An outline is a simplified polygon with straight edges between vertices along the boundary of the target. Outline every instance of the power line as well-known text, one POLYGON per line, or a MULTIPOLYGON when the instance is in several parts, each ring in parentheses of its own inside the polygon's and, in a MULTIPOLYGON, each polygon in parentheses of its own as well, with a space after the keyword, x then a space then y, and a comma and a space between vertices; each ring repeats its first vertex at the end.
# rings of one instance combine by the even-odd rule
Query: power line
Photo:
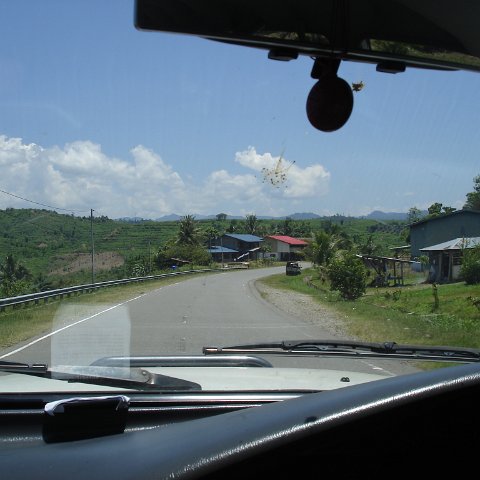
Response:
POLYGON ((15 194, 8 192, 4 190, 0 189, 0 193, 1 192, 5 194, 30 203, 42 206, 47 207, 54 210, 60 210, 75 213, 84 213, 88 211, 86 210, 76 210, 57 207, 45 204, 25 198, 15 194))

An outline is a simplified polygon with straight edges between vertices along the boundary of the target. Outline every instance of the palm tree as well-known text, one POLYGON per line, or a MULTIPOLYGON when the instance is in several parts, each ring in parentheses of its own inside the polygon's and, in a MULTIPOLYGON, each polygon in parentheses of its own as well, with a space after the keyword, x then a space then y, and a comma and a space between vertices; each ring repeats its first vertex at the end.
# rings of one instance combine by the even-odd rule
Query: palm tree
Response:
POLYGON ((212 241, 219 237, 220 236, 219 232, 215 227, 211 226, 210 226, 202 232, 203 237, 204 235, 205 240, 208 244, 208 245, 210 249, 212 245, 212 241))
POLYGON ((334 239, 331 234, 324 231, 318 231, 314 233, 314 238, 312 244, 312 250, 313 262, 318 265, 327 265, 332 258, 334 254, 335 250, 335 243, 334 239))
POLYGON ((177 239, 176 243, 182 245, 198 245, 200 242, 200 237, 199 230, 196 225, 195 220, 195 216, 191 215, 187 215, 181 218, 179 226, 179 231, 177 235, 177 239))
POLYGON ((315 232, 312 244, 312 261, 319 266, 325 266, 329 264, 332 259, 343 251, 349 251, 352 246, 352 242, 346 233, 339 229, 335 228, 333 232, 322 230, 315 232))

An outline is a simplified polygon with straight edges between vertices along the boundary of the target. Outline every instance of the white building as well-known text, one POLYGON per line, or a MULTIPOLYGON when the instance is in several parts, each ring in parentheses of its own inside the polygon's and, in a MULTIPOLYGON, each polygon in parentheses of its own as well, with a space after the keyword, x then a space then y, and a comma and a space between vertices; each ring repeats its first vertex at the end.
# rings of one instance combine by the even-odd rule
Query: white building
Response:
POLYGON ((298 254, 302 252, 304 248, 309 244, 305 241, 288 236, 282 235, 273 235, 264 237, 264 245, 268 245, 270 251, 268 251, 263 256, 275 259, 285 261, 298 259, 298 254))

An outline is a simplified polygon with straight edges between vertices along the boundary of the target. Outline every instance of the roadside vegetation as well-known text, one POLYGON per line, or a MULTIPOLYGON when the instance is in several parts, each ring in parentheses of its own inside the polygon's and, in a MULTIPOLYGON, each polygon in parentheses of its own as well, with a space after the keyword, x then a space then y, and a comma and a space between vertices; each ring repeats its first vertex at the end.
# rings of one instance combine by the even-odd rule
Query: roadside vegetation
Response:
POLYGON ((467 285, 463 282, 441 285, 436 285, 421 283, 422 277, 412 275, 409 282, 401 287, 367 287, 365 294, 353 301, 344 299, 338 291, 332 290, 329 281, 320 275, 317 269, 304 269, 301 275, 294 277, 283 275, 277 275, 261 280, 274 288, 289 289, 310 295, 317 301, 327 306, 339 315, 351 336, 368 341, 393 341, 400 343, 447 345, 480 348, 480 284, 467 285))
MULTIPOLYGON (((8 208, 0 211, 0 298, 88 283, 92 282, 92 249, 94 253, 94 281, 104 281, 160 273, 171 270, 172 266, 188 265, 211 266, 213 261, 206 251, 216 237, 226 233, 250 233, 261 237, 273 234, 294 236, 309 241, 316 232, 339 229, 356 245, 373 245, 377 254, 387 254, 389 247, 404 243, 407 230, 405 221, 381 221, 348 217, 338 215, 313 219, 260 219, 255 214, 246 215, 244 219, 230 218, 225 214, 218 214, 211 219, 199 220, 192 215, 187 215, 176 221, 158 221, 137 219, 113 220, 106 217, 79 217, 46 210, 8 208), (15 272, 9 267, 14 264, 15 272)), ((258 266, 268 262, 257 261, 258 266)))

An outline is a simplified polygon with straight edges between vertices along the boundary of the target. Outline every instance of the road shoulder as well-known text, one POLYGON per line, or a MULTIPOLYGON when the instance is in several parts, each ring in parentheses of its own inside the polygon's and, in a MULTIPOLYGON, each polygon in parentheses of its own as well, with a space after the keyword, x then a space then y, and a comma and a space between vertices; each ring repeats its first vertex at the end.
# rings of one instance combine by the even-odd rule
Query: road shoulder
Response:
POLYGON ((254 283, 255 288, 263 299, 289 315, 296 317, 308 324, 317 326, 327 331, 334 337, 343 338, 349 338, 344 320, 342 319, 341 315, 316 301, 309 295, 288 290, 271 288, 260 280, 256 280, 254 283))

